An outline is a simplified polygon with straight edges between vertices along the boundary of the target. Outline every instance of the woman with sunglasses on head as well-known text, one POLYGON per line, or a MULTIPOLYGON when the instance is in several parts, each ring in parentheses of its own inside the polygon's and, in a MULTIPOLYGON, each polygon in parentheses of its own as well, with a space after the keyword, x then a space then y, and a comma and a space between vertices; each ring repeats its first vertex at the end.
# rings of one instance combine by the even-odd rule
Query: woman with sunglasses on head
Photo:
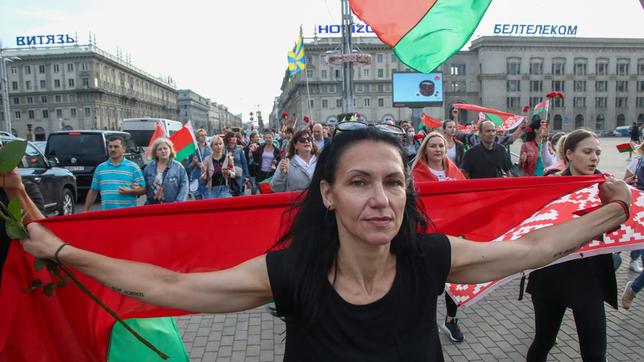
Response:
POLYGON ((481 283, 545 265, 572 252, 594 236, 616 227, 626 219, 627 208, 632 196, 623 182, 610 178, 599 187, 604 207, 571 221, 532 232, 510 243, 480 243, 441 234, 423 234, 427 224, 406 165, 405 153, 396 137, 375 127, 350 126, 349 130, 338 124, 340 131, 322 153, 309 186, 293 207, 293 218, 288 229, 271 251, 227 270, 197 273, 180 273, 147 264, 109 258, 68 245, 42 226, 34 222, 28 226, 30 238, 21 242, 26 251, 39 258, 53 258, 118 290, 137 291, 136 298, 146 303, 195 312, 221 313, 247 310, 275 300, 275 314, 286 321, 285 361, 443 361, 436 323, 436 302, 446 283, 481 283))
MULTIPOLYGON (((414 183, 433 181, 466 180, 460 169, 447 156, 447 140, 439 132, 432 132, 426 136, 419 148, 418 153, 411 166, 414 183)), ((458 307, 455 302, 446 291, 445 298, 447 313, 444 323, 440 325, 441 330, 448 334, 449 338, 455 342, 461 342, 465 339, 458 323, 456 316, 458 307)))
POLYGON ((310 185, 317 162, 318 151, 316 146, 308 129, 301 129, 294 134, 290 143, 286 157, 280 161, 270 183, 272 190, 276 192, 293 191, 300 191, 305 189, 310 185))
MULTIPOLYGON (((584 361, 606 361, 606 323, 604 302, 617 309, 617 290, 613 259, 609 253, 582 259, 577 259, 550 266, 530 273, 526 291, 531 294, 535 315, 535 336, 527 356, 527 361, 545 361, 551 348, 554 346, 558 332, 567 308, 572 310, 578 334, 581 356, 584 361)), ((601 152, 600 142, 596 134, 584 129, 577 129, 566 136, 563 146, 563 155, 566 166, 560 176, 575 176, 592 175, 599 172, 597 168, 601 152)), ((590 241, 601 233, 591 235, 587 240, 590 241)), ((554 240, 561 239, 562 235, 554 236, 554 240)))

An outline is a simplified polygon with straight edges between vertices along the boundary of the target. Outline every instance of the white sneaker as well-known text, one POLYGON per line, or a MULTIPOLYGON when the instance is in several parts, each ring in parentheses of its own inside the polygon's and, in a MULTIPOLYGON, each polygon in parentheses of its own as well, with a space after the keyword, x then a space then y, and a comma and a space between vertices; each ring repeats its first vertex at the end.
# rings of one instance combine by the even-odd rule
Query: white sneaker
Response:
POLYGON ((630 270, 636 273, 641 273, 643 269, 642 268, 637 260, 633 260, 629 265, 629 270, 630 270))
POLYGON ((631 307, 633 301, 636 296, 636 294, 633 290, 631 286, 632 286, 632 281, 629 281, 626 285, 622 295, 622 307, 627 310, 631 307))

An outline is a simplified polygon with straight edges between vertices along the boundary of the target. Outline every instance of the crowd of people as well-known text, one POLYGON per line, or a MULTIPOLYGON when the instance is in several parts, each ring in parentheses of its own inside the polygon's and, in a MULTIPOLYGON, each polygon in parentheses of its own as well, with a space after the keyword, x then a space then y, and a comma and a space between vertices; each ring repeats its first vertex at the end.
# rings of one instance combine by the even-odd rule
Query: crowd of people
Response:
MULTIPOLYGON (((600 195, 605 205, 617 205, 564 224, 527 235, 545 245, 550 238, 559 241, 547 250, 562 249, 545 256, 525 245, 504 253, 462 239, 435 234, 428 237, 412 237, 425 224, 413 201, 415 193, 405 181, 409 176, 416 182, 523 176, 569 176, 597 174, 601 150, 598 136, 583 128, 564 134, 550 135, 548 121, 537 118, 511 132, 500 132, 492 121, 480 121, 476 134, 459 131, 457 121, 448 118, 437 131, 416 131, 410 122, 388 123, 376 127, 345 121, 335 127, 318 123, 298 129, 252 131, 247 135, 230 131, 209 138, 204 130, 196 130, 198 149, 183 165, 176 161, 172 142, 164 138, 154 141, 151 153, 153 160, 143 171, 124 158, 123 138, 111 137, 108 146, 110 159, 98 167, 85 206, 88 210, 100 193, 102 209, 135 206, 137 196, 147 194, 147 204, 227 197, 259 193, 258 184, 269 183, 273 192, 308 190, 292 227, 277 245, 289 243, 288 251, 269 253, 236 267, 229 275, 237 283, 236 291, 212 286, 211 301, 192 301, 176 296, 143 297, 145 302, 189 310, 220 303, 207 310, 242 310, 275 299, 276 314, 287 319, 287 354, 304 358, 321 352, 336 356, 343 348, 353 356, 367 342, 369 353, 388 355, 390 342, 374 335, 377 342, 359 339, 356 346, 328 338, 327 331, 366 333, 376 324, 399 326, 388 319, 366 322, 369 315, 378 316, 381 306, 374 306, 398 281, 396 273, 418 273, 418 265, 408 255, 417 243, 431 270, 426 285, 433 285, 432 293, 441 294, 443 282, 477 283, 550 263, 553 255, 559 255, 624 221, 622 209, 630 205, 630 193, 621 181, 611 180, 600 186, 600 195), (365 306, 354 319, 335 325, 353 305, 365 306), (469 260, 467 256, 484 254, 506 267, 502 271, 488 262, 469 260), (509 145, 523 139, 517 161, 513 163, 509 145), (340 298, 326 300, 334 308, 325 308, 317 298, 327 298, 330 293, 340 298), (227 297, 237 292, 236 305, 227 305, 227 297), (321 331, 309 328, 315 323, 329 329, 321 331), (359 245, 365 240, 371 251, 359 245), (434 241, 426 247, 425 239, 434 241)), ((535 336, 527 357, 528 361, 544 361, 553 345, 567 307, 573 311, 583 360, 604 361, 606 356, 606 323, 604 302, 617 309, 616 255, 601 255, 552 265, 530 274, 527 290, 531 295, 535 314, 535 336)), ((137 267, 134 279, 123 263, 113 270, 100 256, 67 246, 43 228, 36 225, 29 228, 33 239, 24 244, 26 250, 40 257, 53 257, 111 285, 128 285, 129 290, 148 290, 173 278, 158 275, 173 272, 137 267), (100 272, 88 266, 95 263, 103 266, 100 272)), ((408 296, 419 296, 402 315, 418 321, 415 307, 432 310, 422 327, 416 330, 428 344, 420 346, 408 341, 410 356, 434 355, 441 350, 431 326, 435 321, 435 304, 421 296, 411 283, 408 296)), ((456 303, 446 292, 447 315, 440 327, 455 343, 465 340, 458 323, 456 303)), ((644 253, 632 252, 630 269, 641 274, 625 286, 621 305, 627 310, 644 283, 644 278, 637 260, 644 253)), ((644 143, 626 171, 625 182, 637 186, 644 185, 644 143)), ((190 285, 191 275, 186 274, 186 285, 190 285)))

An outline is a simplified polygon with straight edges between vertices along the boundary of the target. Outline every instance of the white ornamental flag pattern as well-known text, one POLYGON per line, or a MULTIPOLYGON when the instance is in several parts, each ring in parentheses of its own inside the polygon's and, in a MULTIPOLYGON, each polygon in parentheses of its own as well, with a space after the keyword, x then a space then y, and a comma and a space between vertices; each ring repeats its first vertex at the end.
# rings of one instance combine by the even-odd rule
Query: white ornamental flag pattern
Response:
MULTIPOLYGON (((585 210, 600 205, 597 185, 593 185, 562 197, 552 202, 526 219, 518 225, 512 228, 492 242, 510 242, 519 238, 534 230, 550 226, 576 218, 575 212, 585 210)), ((631 188, 633 195, 631 210, 631 217, 617 229, 603 235, 603 240, 594 240, 587 244, 576 252, 553 263, 554 264, 574 259, 581 258, 627 250, 633 250, 644 249, 644 194, 637 189, 631 188)), ((496 288, 521 275, 520 273, 502 279, 486 283, 472 285, 464 284, 446 284, 446 291, 453 299, 459 307, 471 305, 482 298, 496 288)))

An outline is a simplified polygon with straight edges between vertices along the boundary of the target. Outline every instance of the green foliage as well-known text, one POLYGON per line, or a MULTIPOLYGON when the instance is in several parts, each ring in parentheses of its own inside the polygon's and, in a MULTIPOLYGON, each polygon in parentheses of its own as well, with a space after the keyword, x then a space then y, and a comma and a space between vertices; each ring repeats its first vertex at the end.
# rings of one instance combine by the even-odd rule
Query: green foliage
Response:
POLYGON ((12 170, 17 166, 24 155, 27 145, 27 141, 14 141, 6 144, 0 150, 0 173, 5 173, 12 170))

